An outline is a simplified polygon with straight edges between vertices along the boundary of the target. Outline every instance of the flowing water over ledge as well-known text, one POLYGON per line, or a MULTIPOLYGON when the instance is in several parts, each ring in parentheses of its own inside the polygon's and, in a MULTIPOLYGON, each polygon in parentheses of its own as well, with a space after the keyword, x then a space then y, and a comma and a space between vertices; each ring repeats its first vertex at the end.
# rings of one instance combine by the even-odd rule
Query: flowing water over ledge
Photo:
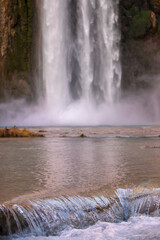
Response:
MULTIPOLYGON (((140 225, 146 225, 151 226, 148 218, 146 217, 140 218, 141 215, 152 216, 151 221, 158 226, 160 223, 159 215, 160 216, 159 208, 160 204, 159 194, 160 196, 160 189, 155 189, 151 191, 147 190, 136 192, 136 190, 130 190, 118 189, 113 197, 109 199, 103 196, 85 197, 76 196, 72 197, 62 197, 58 199, 53 199, 30 201, 23 205, 2 205, 0 208, 0 219, 3 224, 1 224, 1 235, 10 235, 2 239, 11 239, 23 236, 23 237, 28 235, 28 239, 32 239, 32 236, 49 236, 62 235, 57 238, 59 239, 76 239, 83 239, 88 236, 92 239, 93 234, 93 230, 105 240, 108 235, 109 238, 116 236, 116 232, 121 231, 121 228, 126 229, 129 227, 131 228, 139 222, 140 225), (94 227, 84 230, 70 230, 73 229, 84 229, 98 222, 101 221, 94 227), (124 223, 128 220, 128 224, 124 223)), ((139 236, 143 237, 144 233, 142 235, 138 226, 139 236)), ((149 235, 153 237, 152 231, 149 235)), ((116 239, 120 239, 118 234, 116 239)), ((99 239, 94 236, 94 239, 99 239)), ((146 237, 147 232, 145 232, 146 237)))
POLYGON ((160 150, 159 127, 114 127, 91 128, 50 128, 46 129, 46 138, 34 139, 0 139, 0 162, 1 166, 0 171, 0 204, 0 239, 7 239, 1 236, 10 234, 9 239, 17 238, 30 240, 35 239, 44 239, 48 236, 52 239, 142 239, 158 239, 159 234, 158 229, 160 225, 159 214, 160 192, 159 188, 160 176, 160 163, 159 158, 160 150), (79 138, 82 133, 88 137, 79 138), (158 227, 153 229, 153 225, 158 227))

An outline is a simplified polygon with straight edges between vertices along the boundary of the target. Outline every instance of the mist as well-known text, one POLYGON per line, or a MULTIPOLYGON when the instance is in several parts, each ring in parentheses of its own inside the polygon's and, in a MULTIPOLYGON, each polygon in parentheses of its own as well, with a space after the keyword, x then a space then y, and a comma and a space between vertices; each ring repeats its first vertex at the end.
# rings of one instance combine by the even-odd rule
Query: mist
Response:
MULTIPOLYGON (((160 76, 154 77, 154 82, 153 86, 149 89, 125 92, 121 92, 121 96, 118 101, 112 104, 103 103, 101 104, 97 104, 83 99, 68 103, 65 105, 55 104, 54 102, 49 105, 42 99, 36 104, 29 104, 23 99, 19 99, 17 100, 13 99, 9 102, 0 104, 0 126, 63 126, 77 126, 110 125, 156 125, 160 123, 160 84, 157 83, 160 78, 160 76)), ((152 77, 144 77, 149 81, 151 81, 152 77)))
MULTIPOLYGON (((132 89, 122 90, 124 80, 120 46, 121 34, 119 28, 118 1, 104 1, 103 4, 96 5, 96 1, 80 1, 75 5, 69 1, 64 4, 63 0, 55 1, 41 1, 40 7, 42 11, 41 24, 42 43, 40 47, 42 58, 39 65, 41 71, 37 88, 37 95, 44 97, 36 101, 36 103, 29 103, 24 99, 11 99, 9 102, 0 104, 0 126, 67 126, 120 125, 151 125, 160 123, 160 109, 159 105, 160 99, 160 75, 144 75, 136 79, 137 84, 142 82, 141 89, 132 89), (73 10, 75 12, 76 24, 74 29, 71 23, 73 10), (146 87, 142 89, 143 83, 146 87)), ((133 60, 132 67, 137 67, 133 60)), ((132 78, 126 80, 131 83, 132 78)))

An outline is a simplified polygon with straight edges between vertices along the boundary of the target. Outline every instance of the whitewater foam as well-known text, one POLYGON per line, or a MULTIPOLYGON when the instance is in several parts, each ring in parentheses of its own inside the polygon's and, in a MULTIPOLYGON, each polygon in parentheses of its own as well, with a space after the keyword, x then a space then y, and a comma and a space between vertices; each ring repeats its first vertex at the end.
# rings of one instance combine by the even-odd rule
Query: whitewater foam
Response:
POLYGON ((83 230, 75 229, 71 229, 62 233, 60 236, 44 237, 38 237, 32 236, 21 238, 16 239, 19 240, 73 240, 126 240, 159 240, 160 238, 160 218, 158 217, 151 217, 141 216, 139 217, 132 217, 128 222, 116 223, 111 223, 99 222, 93 226, 83 230))

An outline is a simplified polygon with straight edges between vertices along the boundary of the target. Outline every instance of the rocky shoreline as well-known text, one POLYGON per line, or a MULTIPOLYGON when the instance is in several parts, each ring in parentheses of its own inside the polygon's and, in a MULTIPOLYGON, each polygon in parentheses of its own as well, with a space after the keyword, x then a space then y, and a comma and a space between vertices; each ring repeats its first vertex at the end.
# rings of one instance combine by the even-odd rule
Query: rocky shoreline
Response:
POLYGON ((37 137, 70 138, 102 138, 160 138, 160 126, 103 126, 91 127, 93 126, 85 127, 35 127, 19 128, 15 126, 10 128, 4 127, 6 128, 0 128, 0 138, 16 137, 37 137))
POLYGON ((160 138, 160 126, 98 126, 92 127, 94 126, 82 127, 79 126, 75 127, 60 127, 56 126, 54 127, 29 127, 28 130, 35 132, 42 133, 45 137, 66 138, 73 138, 71 137, 80 138, 109 138, 137 138, 160 138))

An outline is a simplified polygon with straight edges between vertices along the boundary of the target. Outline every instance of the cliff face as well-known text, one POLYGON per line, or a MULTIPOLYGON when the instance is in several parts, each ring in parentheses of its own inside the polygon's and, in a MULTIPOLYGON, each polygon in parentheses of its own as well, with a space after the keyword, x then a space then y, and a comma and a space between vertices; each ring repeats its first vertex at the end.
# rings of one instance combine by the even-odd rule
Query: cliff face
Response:
POLYGON ((155 79, 159 78, 158 75, 160 75, 160 69, 159 65, 160 61, 160 0, 120 0, 120 11, 122 35, 121 49, 122 67, 122 85, 124 89, 135 89, 148 88, 153 87, 155 79))
POLYGON ((33 26, 34 12, 35 7, 34 0, 0 0, 0 99, 6 99, 12 97, 18 98, 24 96, 29 100, 33 98, 33 93, 32 68, 33 30, 33 26))

